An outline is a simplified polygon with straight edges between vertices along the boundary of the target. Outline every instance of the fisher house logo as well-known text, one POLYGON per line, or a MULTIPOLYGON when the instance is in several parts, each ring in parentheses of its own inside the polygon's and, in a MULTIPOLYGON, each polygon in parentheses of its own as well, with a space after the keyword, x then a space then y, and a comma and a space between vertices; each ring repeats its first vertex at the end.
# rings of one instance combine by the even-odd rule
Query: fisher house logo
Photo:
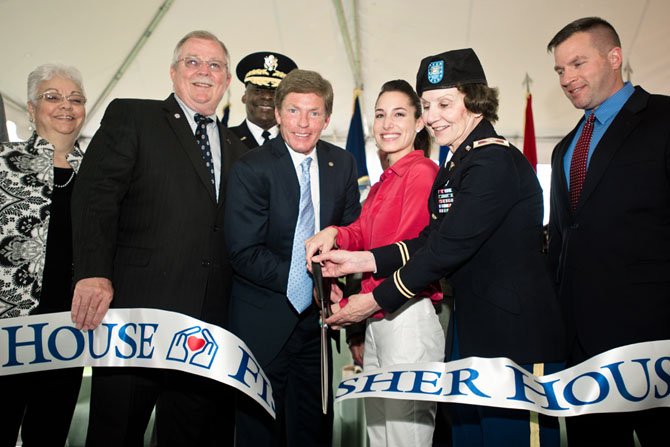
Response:
POLYGON ((205 368, 210 369, 218 351, 219 347, 211 333, 207 328, 202 329, 200 326, 194 326, 175 333, 170 344, 166 359, 205 368))

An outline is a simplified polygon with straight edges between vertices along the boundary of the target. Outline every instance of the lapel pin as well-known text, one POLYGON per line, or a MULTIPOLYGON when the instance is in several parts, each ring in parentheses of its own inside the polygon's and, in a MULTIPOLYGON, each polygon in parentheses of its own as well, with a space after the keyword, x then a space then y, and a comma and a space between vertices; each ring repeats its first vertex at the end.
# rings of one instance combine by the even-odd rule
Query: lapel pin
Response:
POLYGON ((175 113, 174 116, 177 120, 178 119, 182 116, 178 113, 175 113))
POLYGON ((329 161, 328 164, 329 167, 333 167, 334 165, 335 164, 331 161, 329 161))

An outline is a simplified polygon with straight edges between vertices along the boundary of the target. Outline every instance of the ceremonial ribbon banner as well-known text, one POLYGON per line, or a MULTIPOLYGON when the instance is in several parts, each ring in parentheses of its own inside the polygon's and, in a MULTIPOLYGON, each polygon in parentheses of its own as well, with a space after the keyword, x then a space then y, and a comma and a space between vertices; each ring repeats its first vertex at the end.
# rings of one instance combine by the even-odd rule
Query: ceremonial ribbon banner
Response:
POLYGON ((123 366, 157 368, 177 370, 209 378, 231 386, 250 396, 275 418, 275 407, 270 382, 243 341, 224 329, 178 313, 153 309, 110 309, 99 327, 92 331, 81 331, 73 326, 69 312, 0 319, 0 376, 13 374, 81 366, 123 366))
POLYGON ((471 357, 447 363, 428 363, 396 365, 356 375, 340 382, 335 398, 336 402, 352 398, 373 397, 458 403, 527 410, 553 416, 571 416, 594 413, 623 412, 638 411, 656 407, 670 407, 670 339, 629 345, 605 352, 575 366, 557 373, 538 377, 528 372, 509 359, 471 357))

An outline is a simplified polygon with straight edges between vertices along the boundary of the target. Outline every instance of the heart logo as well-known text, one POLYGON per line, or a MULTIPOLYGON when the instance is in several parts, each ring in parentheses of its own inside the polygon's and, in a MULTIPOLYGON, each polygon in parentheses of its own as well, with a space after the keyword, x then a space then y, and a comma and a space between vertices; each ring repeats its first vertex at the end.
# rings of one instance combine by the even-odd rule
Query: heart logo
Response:
POLYGON ((206 342, 203 338, 201 338, 194 336, 190 336, 187 340, 187 344, 190 350, 192 351, 196 351, 198 350, 204 346, 206 342))

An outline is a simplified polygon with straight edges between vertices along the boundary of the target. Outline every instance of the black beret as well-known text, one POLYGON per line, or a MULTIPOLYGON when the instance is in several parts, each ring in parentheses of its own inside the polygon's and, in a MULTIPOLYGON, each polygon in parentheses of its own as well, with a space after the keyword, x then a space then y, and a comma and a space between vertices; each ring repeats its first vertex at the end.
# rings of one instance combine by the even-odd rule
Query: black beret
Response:
POLYGON ((238 79, 246 85, 250 83, 261 87, 270 88, 276 88, 281 81, 289 72, 297 67, 296 63, 290 58, 279 53, 273 52, 257 52, 245 56, 238 64, 236 68, 236 72, 238 79))
POLYGON ((487 84, 486 78, 480 62, 476 54, 471 48, 448 51, 437 55, 427 57, 422 60, 417 74, 416 89, 419 96, 427 90, 451 88, 457 85, 474 84, 487 84))

